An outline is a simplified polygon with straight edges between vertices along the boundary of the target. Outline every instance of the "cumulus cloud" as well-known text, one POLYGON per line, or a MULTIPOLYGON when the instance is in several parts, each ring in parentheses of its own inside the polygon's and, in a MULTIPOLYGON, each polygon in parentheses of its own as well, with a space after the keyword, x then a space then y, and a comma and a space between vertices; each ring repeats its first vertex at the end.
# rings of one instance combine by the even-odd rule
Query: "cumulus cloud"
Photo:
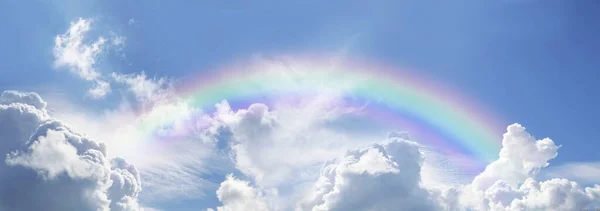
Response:
POLYGON ((141 189, 139 174, 134 166, 119 158, 107 158, 105 145, 73 131, 65 124, 51 117, 44 108, 46 104, 37 94, 6 91, 0 97, 0 130, 2 134, 0 138, 0 149, 6 155, 5 160, 0 166, 0 210, 140 210, 136 197, 141 189))
POLYGON ((496 181, 501 180, 505 181, 513 185, 520 184, 526 179, 536 175, 540 169, 549 165, 548 161, 556 157, 559 146, 556 146, 552 140, 548 138, 537 140, 524 130, 526 129, 518 124, 513 124, 508 127, 503 139, 502 144, 498 159, 487 166, 484 171, 475 178, 472 184, 474 189, 481 191, 490 188, 496 181))
POLYGON ((330 161, 325 164, 318 179, 308 197, 300 203, 298 210, 437 210, 436 206, 430 198, 429 192, 420 185, 420 175, 423 158, 415 143, 399 138, 391 138, 386 144, 375 144, 359 150, 348 151, 342 158, 330 161))
MULTIPOLYGON (((312 186, 293 186, 298 193, 304 191, 301 198, 296 194, 266 194, 259 201, 266 200, 272 210, 292 209, 288 204, 276 204, 283 197, 288 197, 287 201, 296 201, 295 210, 395 210, 399 208, 409 210, 578 210, 600 208, 600 186, 583 187, 573 181, 557 178, 541 181, 536 180, 536 176, 557 156, 560 148, 549 138, 537 140, 518 124, 509 125, 503 137, 502 146, 498 159, 490 164, 468 184, 455 186, 448 188, 426 187, 421 180, 424 174, 422 167, 427 156, 421 152, 421 146, 409 140, 409 136, 405 134, 392 133, 384 143, 371 145, 357 150, 348 150, 343 157, 325 162, 312 186)), ((217 104, 217 111, 211 120, 220 127, 212 127, 211 132, 219 135, 215 140, 226 141, 231 150, 233 161, 238 169, 256 182, 257 187, 250 187, 247 182, 243 182, 245 188, 251 193, 272 192, 277 193, 284 188, 302 174, 294 170, 294 162, 284 162, 280 160, 294 160, 293 157, 303 157, 292 153, 278 154, 284 148, 272 147, 287 141, 278 132, 286 129, 280 111, 270 111, 268 107, 262 104, 254 104, 247 109, 243 109, 233 112, 227 102, 217 104), (265 185, 272 177, 283 178, 285 182, 265 185), (282 169, 292 169, 288 174, 282 173, 282 169)), ((246 194, 248 201, 256 201, 254 194, 246 194)), ((302 133, 291 133, 285 133, 289 136, 302 136, 302 133)), ((226 184, 232 180, 231 176, 226 178, 226 184)), ((320 164, 319 158, 312 161, 320 164)), ((218 198, 225 204, 223 196, 218 198)), ((247 200, 235 199, 241 203, 247 200)), ((312 165, 299 165, 305 168, 312 165)), ((303 152, 302 146, 297 151, 303 152)))
POLYGON ((19 103, 23 105, 30 105, 41 111, 45 109, 47 105, 47 103, 43 101, 39 95, 35 93, 29 93, 14 91, 4 91, 0 96, 0 104, 5 104, 19 103))
POLYGON ((217 207, 217 211, 231 211, 244 210, 265 211, 270 210, 269 205, 266 201, 266 199, 261 191, 253 187, 247 182, 236 178, 231 175, 228 175, 225 181, 222 182, 220 186, 216 192, 218 198, 224 205, 217 207))
MULTIPOLYGON (((246 109, 240 109, 234 112, 226 101, 217 104, 215 113, 207 117, 208 125, 204 127, 204 136, 208 139, 213 141, 217 149, 229 152, 235 167, 242 173, 252 179, 258 189, 264 192, 272 210, 289 209, 294 209, 298 199, 303 197, 303 190, 311 186, 314 178, 319 175, 319 170, 323 163, 353 147, 369 144, 357 137, 349 137, 324 126, 323 122, 331 119, 322 117, 334 110, 339 108, 323 102, 321 97, 297 107, 280 107, 274 111, 264 104, 252 104, 246 109)), ((372 175, 364 177, 365 184, 383 178, 394 180, 395 176, 404 175, 398 178, 405 180, 411 178, 415 185, 399 184, 396 188, 401 186, 414 191, 414 195, 428 196, 420 186, 421 153, 416 148, 416 144, 410 145, 412 150, 404 150, 400 147, 396 147, 395 142, 385 146, 385 150, 382 145, 374 145, 372 150, 354 151, 348 152, 347 156, 363 160, 355 165, 339 161, 330 161, 331 168, 346 169, 338 176, 351 178, 358 177, 361 168, 367 169, 372 175), (414 168, 412 173, 399 174, 399 164, 406 168, 414 168), (388 154, 398 153, 395 158, 388 154), (404 156, 409 156, 412 161, 408 161, 404 156), (378 161, 387 159, 388 163, 378 161), (380 178, 379 174, 387 175, 380 178), (402 152, 413 153, 406 155, 402 152), (368 168, 373 164, 375 168, 368 168), (352 173, 351 168, 357 171, 352 173)), ((342 202, 345 196, 341 195, 334 200, 331 196, 332 201, 320 207, 337 206, 343 207, 342 202)), ((318 206, 318 202, 305 200, 303 207, 318 206)), ((353 183, 340 183, 338 188, 354 188, 353 183)), ((389 140, 404 140, 402 135, 391 135, 389 140)), ((336 177, 332 175, 321 175, 321 178, 336 177)), ((433 202, 428 205, 422 205, 432 208, 433 202)), ((372 205, 376 207, 385 205, 372 205)), ((323 169, 321 173, 327 172, 323 169)))
POLYGON ((227 102, 223 101, 216 106, 217 110, 214 114, 207 116, 207 123, 205 136, 211 138, 216 146, 229 152, 236 167, 245 174, 255 179, 258 185, 265 188, 271 188, 292 183, 300 183, 307 180, 317 173, 321 164, 332 157, 344 152, 346 148, 352 147, 359 144, 349 141, 347 136, 322 126, 324 119, 322 115, 331 111, 320 106, 285 107, 274 111, 264 104, 252 104, 246 109, 233 110, 227 102), (312 156, 304 156, 308 153, 312 156))
POLYGON ((452 210, 563 210, 580 210, 600 208, 600 186, 583 188, 573 181, 557 178, 539 182, 535 179, 540 170, 549 165, 549 161, 557 156, 558 146, 549 138, 537 140, 526 131, 524 127, 518 124, 513 124, 508 127, 503 139, 499 158, 487 166, 485 170, 475 178, 471 184, 446 191, 443 195, 445 207, 452 210))
POLYGON ((111 199, 110 210, 135 210, 139 209, 139 205, 137 201, 138 196, 141 190, 141 183, 140 174, 135 166, 129 163, 125 160, 119 157, 111 159, 110 163, 112 172, 110 176, 112 183, 107 193, 111 199))
POLYGON ((212 143, 205 142, 198 138, 201 134, 196 133, 196 124, 203 122, 203 112, 184 100, 171 98, 165 102, 158 101, 152 105, 138 106, 133 102, 123 101, 118 108, 99 111, 86 109, 61 98, 54 98, 50 107, 54 116, 71 125, 73 129, 83 132, 91 137, 105 141, 108 155, 122 157, 135 164, 139 171, 140 177, 144 182, 144 191, 139 194, 139 198, 142 203, 154 205, 166 202, 175 202, 203 198, 219 185, 219 180, 213 181, 206 179, 207 175, 217 174, 220 179, 224 174, 221 169, 226 168, 230 171, 232 167, 226 156, 217 156, 218 152, 213 150, 212 143), (56 107, 54 102, 61 102, 60 107, 56 107))
MULTIPOLYGON (((206 115, 187 104, 158 104, 141 119, 134 115, 131 121, 174 120, 162 122, 164 130, 157 134, 166 137, 176 137, 180 134, 190 135, 170 146, 178 149, 162 153, 145 148, 154 158, 145 157, 135 161, 147 160, 146 168, 139 172, 115 160, 104 159, 103 164, 111 183, 110 187, 100 181, 92 190, 101 189, 101 206, 119 209, 139 208, 137 201, 140 191, 139 179, 147 179, 153 193, 152 201, 165 197, 187 198, 190 192, 201 197, 203 188, 217 187, 217 197, 222 203, 216 210, 237 210, 241 207, 252 207, 256 210, 392 210, 401 207, 412 210, 571 210, 599 208, 600 186, 584 187, 573 181, 557 178, 540 181, 537 177, 558 154, 560 148, 549 137, 537 141, 522 125, 514 124, 507 128, 498 160, 491 163, 468 184, 445 189, 426 186, 422 180, 425 173, 424 167, 430 154, 403 133, 391 133, 384 142, 372 144, 334 133, 319 123, 329 118, 320 118, 329 111, 326 103, 316 103, 320 106, 279 107, 274 110, 263 104, 254 104, 244 109, 234 110, 224 101, 216 105, 215 113, 206 115), (220 185, 213 186, 205 179, 207 162, 227 166, 224 160, 213 158, 228 154, 236 171, 228 167, 217 170, 244 174, 245 181, 229 175, 220 185), (331 160, 343 152, 341 157, 331 160)), ((36 145, 13 146, 7 161, 12 166, 20 166, 33 171, 46 180, 66 178, 89 178, 95 175, 93 157, 84 159, 78 154, 79 145, 70 144, 68 137, 66 131, 52 127, 53 131, 32 139, 36 145), (58 153, 68 155, 55 158, 56 162, 49 166, 37 157, 53 156, 58 153)), ((47 116, 44 102, 35 95, 8 91, 0 101, 16 111, 32 116, 47 116)), ((37 129, 10 131, 23 131, 26 141, 37 129)), ((37 123, 32 126, 11 126, 15 128, 37 128, 37 123)), ((109 118, 124 117, 123 113, 117 112, 109 118)), ((86 151, 94 150, 101 151, 101 147, 92 147, 86 151)))

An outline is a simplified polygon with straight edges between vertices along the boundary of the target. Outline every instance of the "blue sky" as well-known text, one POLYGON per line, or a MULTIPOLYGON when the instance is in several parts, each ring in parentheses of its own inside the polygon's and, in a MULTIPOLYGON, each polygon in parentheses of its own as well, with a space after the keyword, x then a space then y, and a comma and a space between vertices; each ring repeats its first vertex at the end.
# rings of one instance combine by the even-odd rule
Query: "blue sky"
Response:
POLYGON ((377 1, 367 4, 353 4, 332 1, 323 5, 315 1, 304 3, 232 3, 220 2, 189 4, 183 2, 163 3, 156 1, 141 2, 102 3, 60 2, 11 1, 4 2, 1 21, 5 37, 2 41, 2 88, 15 89, 31 85, 48 84, 52 81, 64 79, 63 74, 52 71, 52 54, 53 38, 68 28, 69 22, 79 17, 97 17, 99 23, 129 38, 125 52, 131 65, 121 64, 111 67, 127 73, 143 70, 149 75, 181 77, 188 75, 190 71, 200 71, 259 53, 319 51, 335 51, 354 39, 350 54, 394 64, 412 66, 459 89, 483 102, 512 122, 521 122, 537 134, 568 142, 570 150, 564 150, 565 155, 558 158, 581 161, 600 159, 589 145, 600 136, 600 131, 595 130, 595 120, 600 118, 600 112, 595 112, 598 84, 597 68, 600 62, 594 59, 600 48, 600 43, 597 39, 600 29, 592 23, 598 6, 592 1, 567 2, 563 1, 504 1, 457 4, 430 1, 416 2, 377 1), (134 19, 136 24, 129 26, 128 19, 134 19), (29 74, 37 76, 32 79, 29 74))
MULTIPOLYGON (((600 25, 596 24, 600 13, 600 4, 595 1, 518 1, 514 0, 449 2, 445 1, 308 1, 299 2, 267 1, 242 2, 225 1, 79 1, 55 0, 51 1, 0 1, 0 90, 34 91, 50 102, 44 94, 60 96, 55 98, 67 101, 77 107, 99 113, 119 106, 121 95, 113 94, 99 101, 86 96, 87 82, 68 72, 67 68, 55 66, 53 51, 56 36, 63 34, 77 18, 91 19, 93 24, 86 41, 94 41, 100 35, 110 38, 111 34, 127 38, 121 49, 112 48, 102 52, 96 61, 95 69, 102 73, 136 74, 142 71, 151 78, 183 79, 200 71, 205 71, 259 54, 272 55, 302 53, 334 53, 346 48, 349 56, 394 65, 412 67, 457 89, 488 107, 507 125, 516 122, 523 124, 529 132, 538 138, 551 137, 557 145, 562 145, 559 156, 552 161, 552 165, 560 166, 575 163, 599 163, 600 132, 597 127, 600 116, 600 59, 600 25)), ((150 203, 154 208, 170 210, 186 210, 195 207, 214 207, 219 204, 214 195, 177 202, 150 203)))

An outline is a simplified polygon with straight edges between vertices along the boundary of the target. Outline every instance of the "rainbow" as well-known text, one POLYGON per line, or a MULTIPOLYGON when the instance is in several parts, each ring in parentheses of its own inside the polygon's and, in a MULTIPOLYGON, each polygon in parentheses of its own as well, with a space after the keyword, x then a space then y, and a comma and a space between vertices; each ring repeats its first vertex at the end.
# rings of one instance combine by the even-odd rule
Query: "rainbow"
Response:
POLYGON ((399 130, 409 131, 428 145, 454 153, 466 154, 484 162, 495 160, 498 154, 503 126, 497 117, 493 115, 482 106, 458 92, 424 75, 365 62, 334 62, 311 58, 305 59, 283 59, 244 62, 212 71, 202 71, 191 77, 177 88, 178 92, 195 107, 209 109, 222 100, 226 100, 233 105, 246 105, 252 103, 268 103, 283 99, 303 98, 301 96, 328 95, 339 97, 348 105, 362 108, 361 112, 373 120, 394 126, 399 130))

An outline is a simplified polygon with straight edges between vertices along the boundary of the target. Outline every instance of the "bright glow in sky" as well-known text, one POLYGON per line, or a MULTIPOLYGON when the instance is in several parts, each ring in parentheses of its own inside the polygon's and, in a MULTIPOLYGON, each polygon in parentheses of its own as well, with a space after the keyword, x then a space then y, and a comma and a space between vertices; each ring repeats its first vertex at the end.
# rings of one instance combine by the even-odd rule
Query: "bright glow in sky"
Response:
POLYGON ((259 1, 250 3, 234 2, 85 1, 57 0, 49 1, 0 1, 0 151, 6 155, 0 166, 0 210, 215 210, 219 211, 258 210, 600 210, 600 159, 597 124, 600 90, 598 70, 600 66, 600 25, 594 24, 600 13, 600 4, 593 1, 468 1, 457 3, 434 1, 307 1, 296 3, 259 1))

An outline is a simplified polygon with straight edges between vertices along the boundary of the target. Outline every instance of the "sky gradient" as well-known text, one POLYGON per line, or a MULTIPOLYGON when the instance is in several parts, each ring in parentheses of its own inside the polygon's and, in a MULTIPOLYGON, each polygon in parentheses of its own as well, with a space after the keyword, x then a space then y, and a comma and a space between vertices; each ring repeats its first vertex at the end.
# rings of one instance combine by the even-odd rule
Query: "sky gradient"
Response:
MULTIPOLYGON (((270 210, 308 209, 313 202, 291 203, 304 194, 294 191, 319 184, 316 178, 329 178, 320 170, 328 165, 342 172, 352 172, 354 162, 329 160, 337 157, 354 157, 358 160, 375 150, 399 165, 384 168, 388 174, 395 174, 393 169, 413 168, 398 157, 419 163, 418 171, 438 171, 449 176, 442 178, 421 177, 426 184, 466 184, 487 190, 487 181, 505 180, 518 188, 530 177, 538 180, 565 178, 586 186, 600 183, 600 146, 598 125, 600 101, 600 46, 599 3, 595 1, 518 1, 514 0, 445 2, 441 1, 312 1, 294 2, 256 1, 251 3, 224 1, 195 2, 173 1, 85 1, 54 0, 50 1, 0 1, 0 91, 13 90, 37 93, 49 106, 35 108, 48 113, 48 118, 58 119, 96 141, 105 142, 108 150, 106 157, 120 156, 139 169, 141 177, 140 207, 162 210, 194 210, 227 206, 226 194, 219 195, 220 188, 245 186, 252 197, 264 199, 264 204, 240 204, 270 210), (270 70, 260 62, 278 62, 285 57, 303 64, 329 66, 340 58, 354 68, 352 61, 360 61, 426 78, 468 98, 470 103, 490 113, 494 118, 497 142, 530 140, 520 127, 533 137, 540 155, 515 172, 529 170, 536 171, 536 175, 502 177, 498 172, 510 165, 491 161, 468 170, 458 160, 468 158, 448 156, 429 146, 420 146, 426 158, 430 149, 433 158, 420 163, 418 156, 412 156, 413 144, 392 138, 386 139, 387 131, 404 130, 411 134, 409 127, 370 122, 356 112, 363 99, 350 103, 347 98, 330 93, 308 97, 226 99, 235 95, 213 91, 214 102, 206 102, 209 106, 200 107, 188 101, 192 95, 181 90, 191 86, 200 91, 209 80, 198 78, 228 69, 262 71, 270 70), (293 152, 299 144, 298 152, 311 153, 311 158, 289 158, 278 160, 260 153, 264 149, 275 156, 293 152), (143 124, 154 124, 150 132, 139 129, 143 124), (268 143, 254 141, 258 137, 268 137, 268 143), (173 194, 172 198, 159 199, 162 193, 173 194), (535 142, 550 136, 552 143, 535 142), (251 104, 264 103, 268 108, 251 104), (144 154, 157 154, 151 159, 144 154), (560 156, 553 155, 554 146, 560 156)), ((441 208, 426 204, 381 204, 375 208, 384 210, 390 206, 428 210, 441 208)), ((319 205, 323 209, 342 209, 349 205, 336 202, 332 196, 319 205)), ((6 94, 2 106, 26 96, 6 94)), ((507 156, 527 152, 504 145, 507 156)), ((373 185, 368 178, 355 183, 373 185)), ((491 154, 502 163, 503 155, 491 154)), ((410 98, 397 97, 398 102, 410 98)), ((420 131, 413 131, 416 140, 420 131)), ((332 66, 342 70, 344 65, 332 66)))

